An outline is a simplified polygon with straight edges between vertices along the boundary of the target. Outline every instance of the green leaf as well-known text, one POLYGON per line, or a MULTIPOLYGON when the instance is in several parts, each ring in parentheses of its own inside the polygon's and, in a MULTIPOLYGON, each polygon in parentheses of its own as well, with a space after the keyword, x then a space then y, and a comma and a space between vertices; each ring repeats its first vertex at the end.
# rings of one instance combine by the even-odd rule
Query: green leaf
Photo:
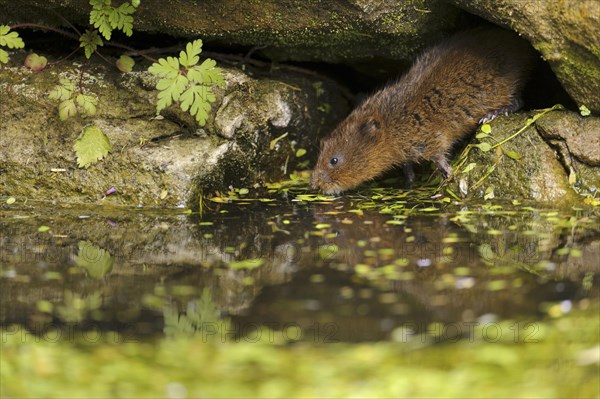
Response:
POLYGON ((229 262, 228 265, 229 268, 237 270, 240 269, 249 269, 249 270, 257 268, 261 266, 265 263, 265 260, 261 258, 252 258, 254 259, 249 259, 238 261, 229 262))
POLYGON ((473 163, 470 163, 464 168, 462 172, 465 173, 467 173, 474 169, 477 165, 475 162, 471 162, 473 163))
POLYGON ((5 64, 8 63, 9 57, 9 56, 8 52, 4 51, 5 50, 0 49, 0 62, 1 64, 5 64))
POLYGON ((172 79, 163 79, 159 80, 156 87, 159 91, 158 95, 157 108, 157 114, 163 109, 171 105, 174 101, 178 101, 182 93, 189 82, 185 76, 179 75, 172 79))
POLYGON ((96 31, 87 30, 80 38, 80 47, 83 47, 85 51, 85 55, 88 60, 96 50, 98 46, 103 46, 103 42, 101 38, 96 31))
POLYGON ((73 82, 68 79, 61 78, 60 83, 56 86, 49 93, 49 99, 54 100, 63 101, 67 100, 71 98, 74 90, 74 86, 73 82))
POLYGON ((481 129, 482 132, 487 134, 491 133, 491 127, 490 125, 486 123, 487 124, 483 124, 480 129, 481 129))
POLYGON ((69 99, 61 102, 58 107, 59 111, 59 117, 61 121, 65 121, 66 120, 70 117, 74 116, 77 114, 77 110, 74 99, 69 99))
POLYGON ((90 24, 97 28, 106 40, 111 40, 112 30, 117 29, 121 30, 128 36, 132 36, 133 18, 131 15, 136 11, 136 5, 132 5, 126 2, 116 8, 111 5, 111 0, 90 0, 90 4, 93 8, 90 14, 90 24))
POLYGON ((297 156, 295 157, 301 157, 307 153, 306 149, 302 148, 301 148, 297 150, 295 155, 297 156))
POLYGON ((474 143, 474 147, 476 147, 480 149, 481 151, 486 152, 490 150, 491 149, 491 145, 488 143, 483 142, 485 143, 475 144, 474 143))
POLYGON ((117 60, 116 65, 119 70, 124 73, 127 73, 132 71, 135 64, 135 61, 131 57, 124 55, 123 55, 117 60))
POLYGON ((592 113, 591 112, 585 105, 581 105, 579 108, 581 116, 588 116, 592 113))
POLYGON ((46 67, 47 63, 47 58, 43 56, 39 56, 39 55, 35 53, 30 53, 26 58, 24 62, 24 66, 30 69, 35 72, 43 70, 46 67))
POLYGON ((181 109, 187 112, 188 110, 190 114, 195 117, 198 122, 202 127, 205 124, 208 117, 208 113, 211 108, 210 102, 215 102, 215 97, 210 88, 203 85, 194 85, 187 89, 181 96, 181 109))
POLYGON ((200 61, 198 56, 202 50, 202 41, 199 39, 192 42, 187 43, 185 51, 180 51, 179 61, 184 67, 189 68, 195 65, 200 61))
POLYGON ((96 113, 96 108, 98 101, 96 97, 88 95, 80 94, 76 98, 77 105, 83 110, 82 114, 89 116, 94 116, 96 113))
POLYGON ((74 144, 73 148, 77 156, 77 160, 79 168, 86 168, 90 165, 107 156, 108 153, 112 151, 112 145, 106 135, 98 128, 94 126, 88 126, 83 129, 83 131, 74 144))
POLYGON ((224 86, 224 80, 220 68, 215 67, 216 63, 213 59, 205 59, 201 65, 195 66, 188 71, 188 78, 193 82, 204 84, 215 84, 220 86, 224 86))
POLYGON ((495 196, 493 187, 488 187, 485 191, 484 196, 484 200, 493 199, 495 196))
POLYGON ((521 155, 516 152, 508 150, 501 146, 500 148, 501 148, 504 154, 505 154, 512 159, 517 160, 521 159, 522 157, 521 155))
POLYGON ((174 57, 167 57, 166 59, 162 58, 158 60, 158 63, 153 63, 148 69, 149 72, 160 77, 165 78, 173 79, 180 74, 180 67, 179 60, 174 57))
POLYGON ((0 46, 5 46, 12 49, 15 48, 24 48, 24 43, 17 32, 10 32, 10 27, 5 25, 0 25, 0 46))

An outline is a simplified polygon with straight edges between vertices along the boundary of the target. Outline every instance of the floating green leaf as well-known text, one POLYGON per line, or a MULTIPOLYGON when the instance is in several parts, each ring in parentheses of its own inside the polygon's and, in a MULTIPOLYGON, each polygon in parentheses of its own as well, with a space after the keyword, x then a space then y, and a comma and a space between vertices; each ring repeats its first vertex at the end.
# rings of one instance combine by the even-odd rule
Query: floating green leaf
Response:
POLYGON ((87 30, 80 38, 80 47, 84 48, 86 58, 90 58, 92 54, 96 51, 98 46, 103 46, 103 42, 101 38, 96 31, 87 30))
POLYGON ((302 148, 301 148, 297 150, 295 155, 297 156, 295 157, 301 157, 307 153, 306 149, 302 148))
POLYGON ((265 263, 265 260, 261 258, 253 258, 249 259, 238 261, 229 262, 227 266, 233 269, 246 269, 251 270, 257 268, 261 266, 265 263))
POLYGON ((108 153, 112 151, 112 145, 106 135, 98 128, 94 126, 86 126, 83 131, 76 141, 73 147, 74 151, 76 152, 78 165, 81 168, 86 168, 90 165, 107 156, 108 153))

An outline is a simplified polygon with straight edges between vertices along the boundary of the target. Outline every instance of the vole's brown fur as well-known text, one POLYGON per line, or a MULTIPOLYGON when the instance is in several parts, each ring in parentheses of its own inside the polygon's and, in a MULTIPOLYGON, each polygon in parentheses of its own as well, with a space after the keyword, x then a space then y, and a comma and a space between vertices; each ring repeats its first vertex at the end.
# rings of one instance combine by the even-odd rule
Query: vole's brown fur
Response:
POLYGON ((324 142, 311 181, 312 186, 330 194, 337 194, 376 177, 396 165, 409 165, 406 169, 409 181, 413 178, 411 163, 426 160, 434 161, 446 177, 451 172, 446 157, 453 144, 474 130, 480 121, 490 120, 498 114, 517 110, 520 106, 519 93, 535 59, 535 51, 515 33, 496 28, 484 28, 460 33, 425 51, 416 61, 406 75, 368 98, 343 121, 324 142))

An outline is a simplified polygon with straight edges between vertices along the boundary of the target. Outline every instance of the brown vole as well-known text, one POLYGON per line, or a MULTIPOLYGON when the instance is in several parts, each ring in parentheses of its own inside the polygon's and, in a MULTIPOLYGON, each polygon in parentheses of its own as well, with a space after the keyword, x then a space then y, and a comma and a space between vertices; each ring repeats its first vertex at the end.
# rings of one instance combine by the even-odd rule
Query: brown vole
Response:
POLYGON ((404 76, 366 99, 338 126, 324 142, 310 184, 328 194, 337 194, 376 177, 393 166, 404 165, 409 184, 414 177, 411 164, 425 160, 433 160, 446 178, 452 172, 446 158, 453 144, 474 130, 479 123, 493 119, 496 115, 517 110, 521 105, 519 93, 535 60, 535 53, 528 43, 512 32, 497 28, 480 28, 458 34, 425 51, 404 76))

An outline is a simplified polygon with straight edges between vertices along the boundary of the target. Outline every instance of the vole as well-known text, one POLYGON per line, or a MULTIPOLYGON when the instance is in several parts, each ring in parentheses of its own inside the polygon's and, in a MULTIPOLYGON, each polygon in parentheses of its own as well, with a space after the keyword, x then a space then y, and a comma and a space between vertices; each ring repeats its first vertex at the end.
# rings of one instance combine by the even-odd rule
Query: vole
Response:
POLYGON ((404 165, 408 183, 413 181, 412 163, 427 160, 433 161, 446 179, 452 171, 446 157, 453 144, 475 130, 478 124, 487 122, 500 114, 516 111, 521 107, 520 92, 536 60, 534 49, 516 33, 498 28, 479 28, 457 34, 423 52, 404 76, 367 98, 342 121, 322 144, 321 151, 311 179, 311 186, 328 194, 338 194, 374 178, 395 166, 404 165))

